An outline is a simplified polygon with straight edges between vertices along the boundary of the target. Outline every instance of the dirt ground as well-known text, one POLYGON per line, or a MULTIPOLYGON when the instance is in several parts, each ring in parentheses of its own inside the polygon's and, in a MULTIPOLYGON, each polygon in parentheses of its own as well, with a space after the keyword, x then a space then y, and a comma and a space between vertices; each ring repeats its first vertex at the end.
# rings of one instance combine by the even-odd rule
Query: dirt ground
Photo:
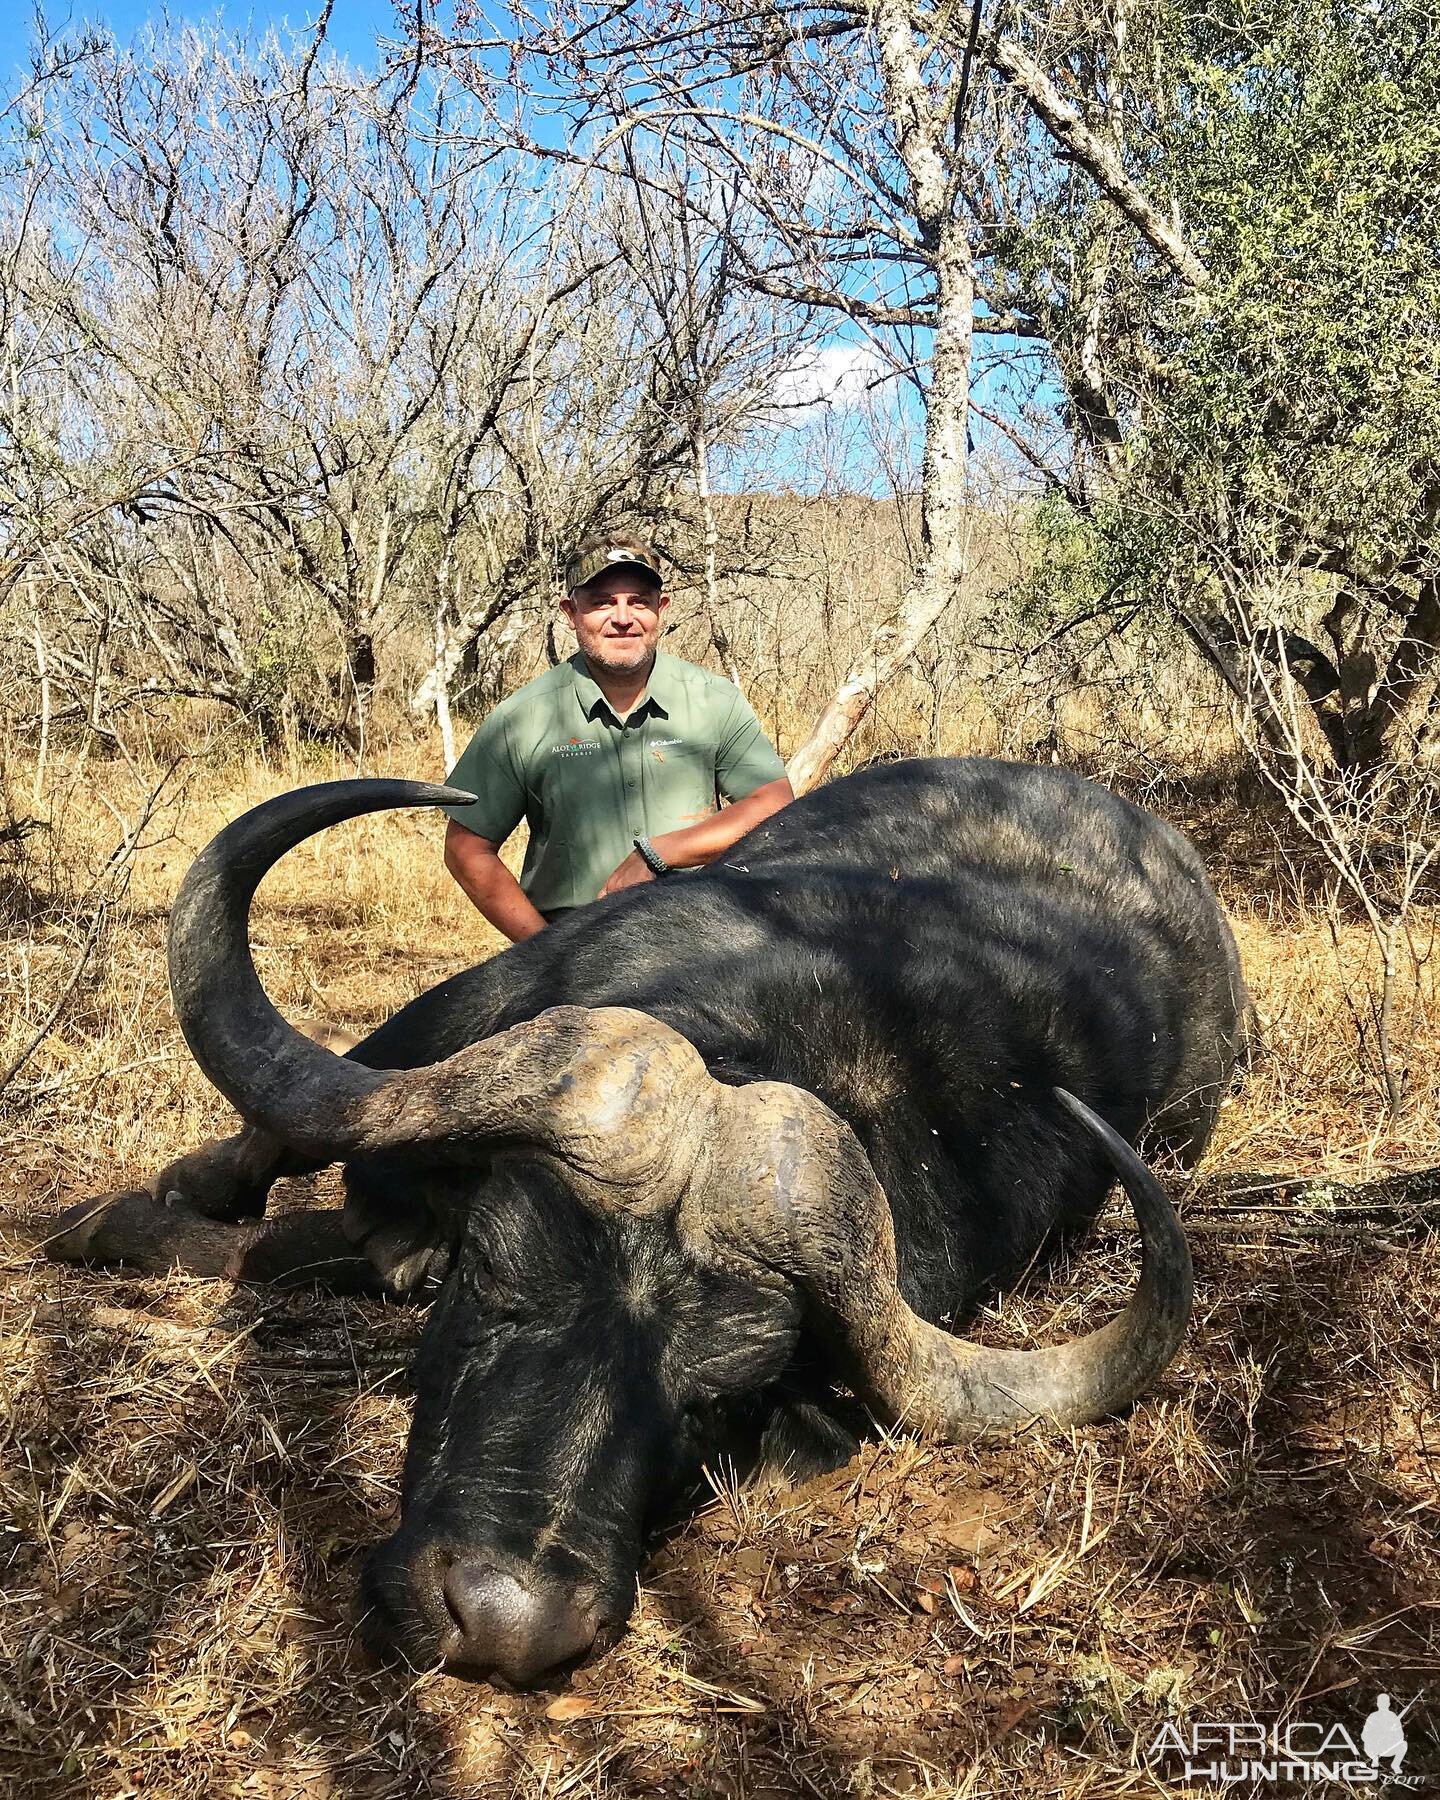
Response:
MULTIPOLYGON (((443 1796, 1093 1795, 1197 1792, 1172 1744, 1199 1720, 1360 1727, 1381 1691, 1407 1712, 1409 1792, 1440 1793, 1440 1491, 1436 1481, 1440 1189, 1433 975, 1428 962, 1405 1015, 1412 1078, 1408 1115, 1390 1124, 1356 1034, 1370 990, 1364 924, 1322 906, 1247 807, 1167 792, 1150 796, 1196 834, 1217 870, 1260 1011, 1263 1048, 1196 1178, 1176 1188, 1198 1263, 1195 1325, 1165 1381, 1126 1417, 1083 1431, 961 1450, 880 1438, 847 1468, 802 1490, 748 1491, 715 1470, 714 1499, 649 1558, 633 1624, 619 1647, 547 1692, 525 1694, 372 1667, 356 1643, 356 1576, 366 1547, 391 1528, 407 1415, 405 1358, 419 1321, 404 1308, 185 1279, 148 1280, 50 1266, 33 1248, 46 1216, 73 1198, 143 1178, 158 1160, 226 1125, 225 1109, 192 1067, 169 1017, 163 963, 164 910, 186 865, 217 824, 290 780, 252 767, 190 799, 156 828, 70 1010, 5 1096, 0 1294, 0 1793, 67 1800, 190 1795, 443 1796)), ((434 820, 394 813, 346 827, 292 855, 263 887, 252 928, 262 975, 280 1004, 365 1029, 424 986, 494 948, 442 875, 434 820)), ((1087 1243, 975 1323, 988 1340, 1052 1340, 1124 1305, 1134 1271, 1132 1226, 1114 1206, 1087 1243)), ((36 903, 10 949, 13 1006, 0 1053, 7 1067, 76 942, 62 910, 36 903)), ((78 782, 66 805, 69 856, 98 866, 127 796, 78 782)))

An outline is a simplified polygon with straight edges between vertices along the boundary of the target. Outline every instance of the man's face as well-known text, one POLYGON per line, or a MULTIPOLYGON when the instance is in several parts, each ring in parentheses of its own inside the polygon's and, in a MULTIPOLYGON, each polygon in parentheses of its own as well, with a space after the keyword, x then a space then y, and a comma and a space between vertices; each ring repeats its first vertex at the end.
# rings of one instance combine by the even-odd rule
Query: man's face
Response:
POLYGON ((663 612, 670 602, 657 581, 639 567, 622 565, 596 576, 590 583, 571 592, 560 604, 590 665, 612 674, 631 674, 648 668, 659 639, 663 612))

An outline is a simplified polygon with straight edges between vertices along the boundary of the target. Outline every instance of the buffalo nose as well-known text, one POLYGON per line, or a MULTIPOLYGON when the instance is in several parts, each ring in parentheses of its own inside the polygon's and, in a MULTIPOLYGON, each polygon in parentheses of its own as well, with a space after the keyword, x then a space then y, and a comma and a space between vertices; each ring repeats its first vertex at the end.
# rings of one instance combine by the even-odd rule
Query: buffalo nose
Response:
POLYGON ((593 1643, 597 1628, 594 1619, 564 1588, 538 1577, 524 1579, 480 1559, 460 1559, 451 1564, 444 1578, 444 1597, 460 1632, 460 1642, 445 1656, 448 1662, 499 1674, 518 1687, 529 1685, 547 1672, 585 1652, 593 1643))

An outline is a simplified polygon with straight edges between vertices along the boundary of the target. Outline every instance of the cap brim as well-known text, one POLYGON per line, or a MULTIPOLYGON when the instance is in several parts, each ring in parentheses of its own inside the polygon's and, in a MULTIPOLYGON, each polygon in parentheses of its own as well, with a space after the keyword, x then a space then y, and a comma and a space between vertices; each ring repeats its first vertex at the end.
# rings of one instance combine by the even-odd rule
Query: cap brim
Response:
POLYGON ((588 573, 580 580, 567 583, 568 591, 574 591, 578 588, 585 586, 602 576, 618 570, 631 569, 639 570, 651 578, 657 586, 663 586, 663 578, 660 572, 651 565, 637 559, 623 558, 606 561, 588 573))

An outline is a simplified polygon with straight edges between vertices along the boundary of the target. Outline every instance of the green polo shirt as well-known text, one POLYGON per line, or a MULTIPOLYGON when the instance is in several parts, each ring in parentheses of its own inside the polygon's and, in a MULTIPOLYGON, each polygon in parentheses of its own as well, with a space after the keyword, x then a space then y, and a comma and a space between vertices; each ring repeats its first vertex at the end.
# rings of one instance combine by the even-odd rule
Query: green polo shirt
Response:
POLYGON ((519 884, 539 911, 548 915, 591 902, 641 834, 653 837, 697 823, 716 811, 719 800, 737 801, 786 772, 752 709, 729 680, 659 652, 645 694, 623 721, 616 716, 578 653, 509 696, 483 722, 448 777, 450 785, 478 795, 474 805, 444 808, 456 822, 498 845, 525 819, 531 833, 519 884))

